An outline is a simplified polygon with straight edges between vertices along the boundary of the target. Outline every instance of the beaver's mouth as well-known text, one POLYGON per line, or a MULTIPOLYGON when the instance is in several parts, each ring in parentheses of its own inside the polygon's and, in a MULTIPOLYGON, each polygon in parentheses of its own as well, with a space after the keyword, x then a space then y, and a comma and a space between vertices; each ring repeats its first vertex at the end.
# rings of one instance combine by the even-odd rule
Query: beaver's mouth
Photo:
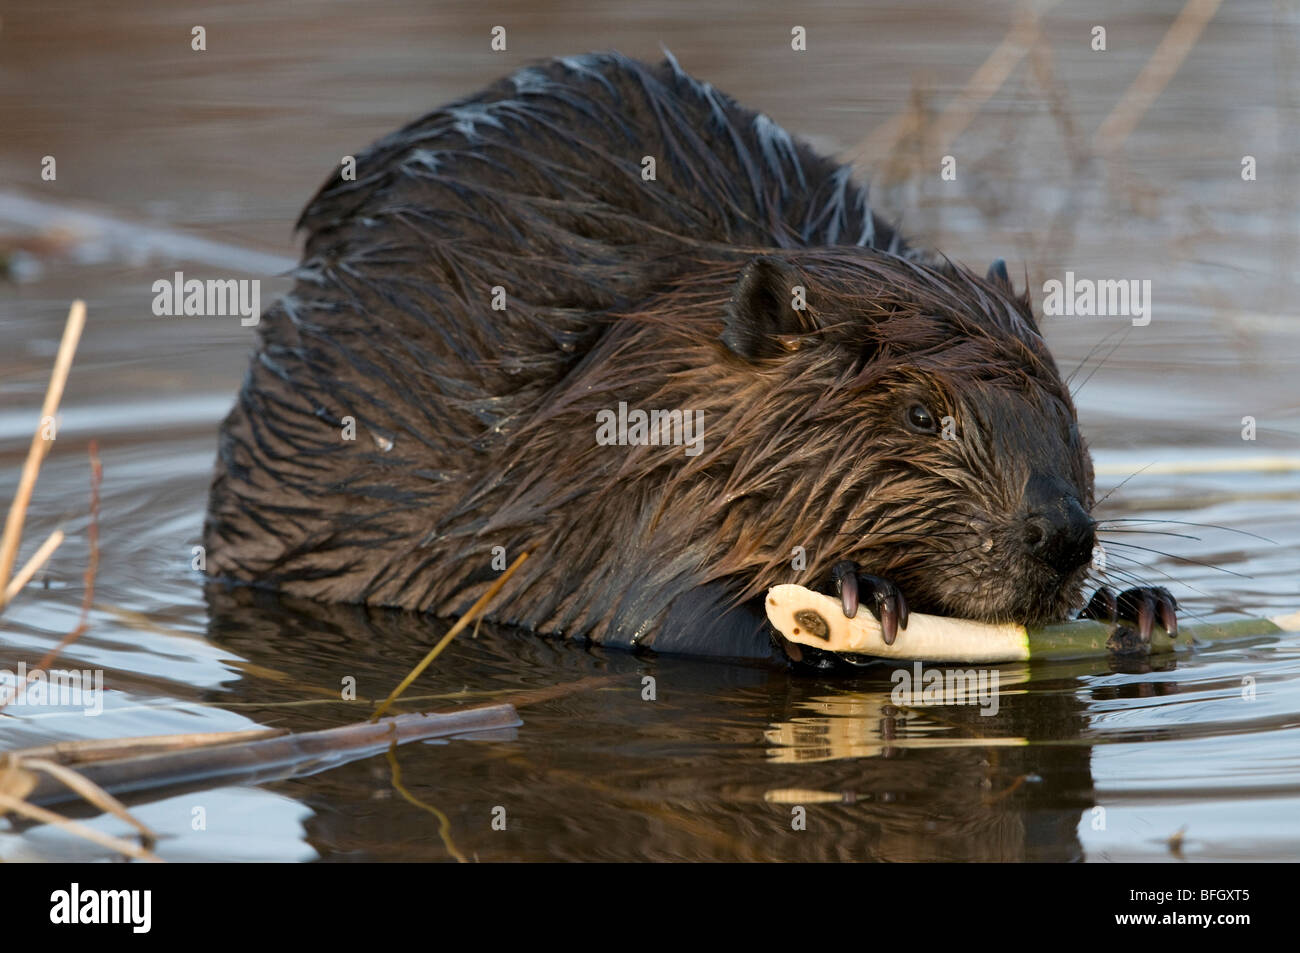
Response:
POLYGON ((1062 621, 1083 605, 1089 566, 1082 566, 1065 575, 1033 561, 1028 561, 1016 571, 1008 571, 1007 567, 975 567, 968 564, 960 574, 945 573, 941 570, 913 573, 897 580, 913 611, 990 623, 1013 623, 1034 626, 1062 621))

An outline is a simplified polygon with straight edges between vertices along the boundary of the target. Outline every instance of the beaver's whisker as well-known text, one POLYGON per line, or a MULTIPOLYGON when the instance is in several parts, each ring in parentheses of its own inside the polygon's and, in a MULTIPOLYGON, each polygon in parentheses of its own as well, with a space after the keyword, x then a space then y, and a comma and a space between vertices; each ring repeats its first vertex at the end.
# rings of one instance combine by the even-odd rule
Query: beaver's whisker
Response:
MULTIPOLYGON (((939 517, 933 517, 927 516, 923 518, 903 515, 899 515, 891 518, 896 519, 906 519, 922 524, 927 525, 931 523, 941 523, 949 525, 957 526, 969 529, 969 522, 958 520, 950 520, 939 517)), ((859 523, 874 522, 881 522, 880 518, 863 518, 859 523)))
POLYGON ((1208 524, 1190 521, 1147 518, 1110 518, 1097 521, 1098 528, 1104 524, 1117 522, 1138 523, 1160 523, 1217 529, 1240 534, 1264 541, 1274 545, 1280 545, 1277 541, 1261 535, 1233 527, 1217 524, 1208 524))
MULTIPOLYGON (((890 524, 877 525, 878 521, 872 521, 868 526, 860 523, 851 523, 845 524, 845 531, 852 532, 874 533, 915 530, 921 532, 925 530, 932 524, 928 521, 924 522, 910 520, 902 524, 895 523, 898 529, 892 529, 890 524)), ((965 529, 969 532, 969 524, 954 521, 936 520, 940 525, 957 527, 965 529)))
POLYGON ((1113 585, 1114 581, 1105 577, 1113 576, 1129 585, 1139 585, 1140 578, 1132 571, 1119 567, 1108 566, 1106 570, 1090 571, 1085 578, 1099 585, 1113 585))
POLYGON ((951 557, 962 556, 966 556, 966 560, 962 560, 946 564, 949 568, 971 559, 978 558, 980 554, 978 544, 955 549, 944 551, 943 555, 951 557))
POLYGON ((1139 546, 1135 544, 1118 541, 1112 541, 1112 545, 1126 547, 1193 564, 1243 578, 1253 578, 1251 576, 1208 563, 1146 547, 1139 546))
POLYGON ((976 561, 979 557, 978 553, 970 549, 958 551, 952 555, 961 555, 969 553, 964 559, 957 560, 948 564, 947 568, 951 569, 956 568, 971 562, 976 561))
POLYGON ((1096 501, 1093 505, 1094 509, 1104 503, 1108 498, 1125 485, 1132 479, 1153 465, 1154 461, 1146 465, 1131 474, 1105 494, 1101 499, 1096 501))
MULTIPOLYGON (((1180 603, 1177 610, 1180 615, 1189 615, 1196 619, 1203 621, 1209 621, 1208 613, 1194 611, 1180 603)), ((1090 575, 1087 579, 1096 585, 1113 585, 1108 582, 1090 575)), ((1196 587, 1183 583, 1178 583, 1210 599, 1206 593, 1196 587)), ((1134 583, 1140 588, 1141 579, 1126 579, 1126 582, 1134 583)))
MULTIPOLYGON (((1154 571, 1158 573, 1167 581, 1191 590, 1208 599, 1214 598, 1199 588, 1173 576, 1158 567, 1149 566, 1139 563, 1134 564, 1144 571, 1154 571)), ((1124 580, 1132 586, 1140 588, 1144 585, 1143 579, 1134 572, 1120 567, 1108 566, 1105 574, 1114 575, 1124 580)))
POLYGON ((1132 329, 1131 325, 1124 329, 1124 333, 1118 341, 1097 364, 1079 386, 1070 391, 1071 397, 1075 398, 1082 389, 1091 379, 1095 374, 1106 362, 1125 342, 1132 329))
POLYGON ((1124 328, 1118 328, 1103 336, 1065 379, 1066 386, 1071 384, 1075 376, 1097 352, 1104 345, 1115 335, 1123 332, 1124 328))
POLYGON ((1099 532, 1108 534, 1119 533, 1150 535, 1161 535, 1198 541, 1202 541, 1202 538, 1188 534, 1181 534, 1168 531, 1137 529, 1115 528, 1108 527, 1106 528, 1099 528, 1099 532))
POLYGON ((956 533, 943 533, 896 531, 891 530, 881 530, 873 532, 845 531, 835 534, 839 536, 851 536, 861 538, 866 536, 907 538, 916 539, 943 539, 947 538, 956 539, 962 538, 964 534, 956 533))

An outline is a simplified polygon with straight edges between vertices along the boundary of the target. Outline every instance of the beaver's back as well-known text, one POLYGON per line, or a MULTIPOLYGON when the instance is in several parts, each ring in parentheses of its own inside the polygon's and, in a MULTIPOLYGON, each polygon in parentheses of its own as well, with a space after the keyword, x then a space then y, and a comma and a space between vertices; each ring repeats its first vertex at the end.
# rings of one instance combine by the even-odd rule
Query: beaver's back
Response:
MULTIPOLYGON (((264 316, 258 353, 223 430, 207 528, 209 571, 320 598, 435 609, 433 586, 411 585, 421 566, 449 556, 429 549, 441 525, 483 483, 505 468, 493 455, 600 338, 612 315, 648 299, 701 258, 773 248, 849 243, 898 250, 895 231, 872 217, 865 193, 844 168, 816 155, 773 123, 683 73, 671 58, 654 68, 613 53, 561 59, 527 69, 387 136, 357 158, 355 182, 336 177, 310 202, 299 223, 309 234, 295 289, 264 316), (646 155, 655 159, 655 179, 641 177, 646 155), (504 290, 505 310, 492 309, 496 288, 504 290), (355 421, 355 441, 343 439, 348 418, 355 421)), ((489 532, 495 515, 483 513, 480 528, 489 532)))

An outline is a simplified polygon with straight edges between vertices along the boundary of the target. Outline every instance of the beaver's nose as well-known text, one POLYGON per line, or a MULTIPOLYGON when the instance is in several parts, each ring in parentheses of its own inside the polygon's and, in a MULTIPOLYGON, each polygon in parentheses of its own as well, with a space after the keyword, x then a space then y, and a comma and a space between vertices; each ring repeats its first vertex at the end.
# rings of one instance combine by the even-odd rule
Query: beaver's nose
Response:
POLYGON ((1026 489, 1023 541, 1029 554, 1066 576, 1090 561, 1095 544, 1095 524, 1066 483, 1056 478, 1034 477, 1026 489))

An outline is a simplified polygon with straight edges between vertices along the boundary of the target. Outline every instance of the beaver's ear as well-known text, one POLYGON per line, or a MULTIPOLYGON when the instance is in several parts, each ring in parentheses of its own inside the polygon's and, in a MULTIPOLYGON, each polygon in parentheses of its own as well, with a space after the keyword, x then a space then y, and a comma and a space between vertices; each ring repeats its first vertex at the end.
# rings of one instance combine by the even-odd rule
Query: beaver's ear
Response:
POLYGON ((795 304, 804 305, 807 297, 802 277, 784 261, 760 256, 748 263, 738 279, 727 307, 722 341, 733 353, 750 360, 769 358, 798 349, 800 336, 817 330, 806 309, 800 310, 795 304))
POLYGON ((1013 321, 1024 321, 1035 334, 1040 334, 1037 322, 1033 313, 1033 305, 1027 269, 1025 275, 1025 291, 1021 294, 1017 295, 1013 284, 1009 276, 1006 264, 1004 259, 998 258, 991 264, 986 274, 986 280, 990 283, 1001 287, 1007 294, 1021 306, 1021 312, 1014 315, 1013 321))
POLYGON ((1000 258, 991 263, 986 275, 986 280, 991 283, 1001 284, 1008 290, 1013 290, 1011 281, 1009 277, 1007 267, 1004 259, 1000 258))

